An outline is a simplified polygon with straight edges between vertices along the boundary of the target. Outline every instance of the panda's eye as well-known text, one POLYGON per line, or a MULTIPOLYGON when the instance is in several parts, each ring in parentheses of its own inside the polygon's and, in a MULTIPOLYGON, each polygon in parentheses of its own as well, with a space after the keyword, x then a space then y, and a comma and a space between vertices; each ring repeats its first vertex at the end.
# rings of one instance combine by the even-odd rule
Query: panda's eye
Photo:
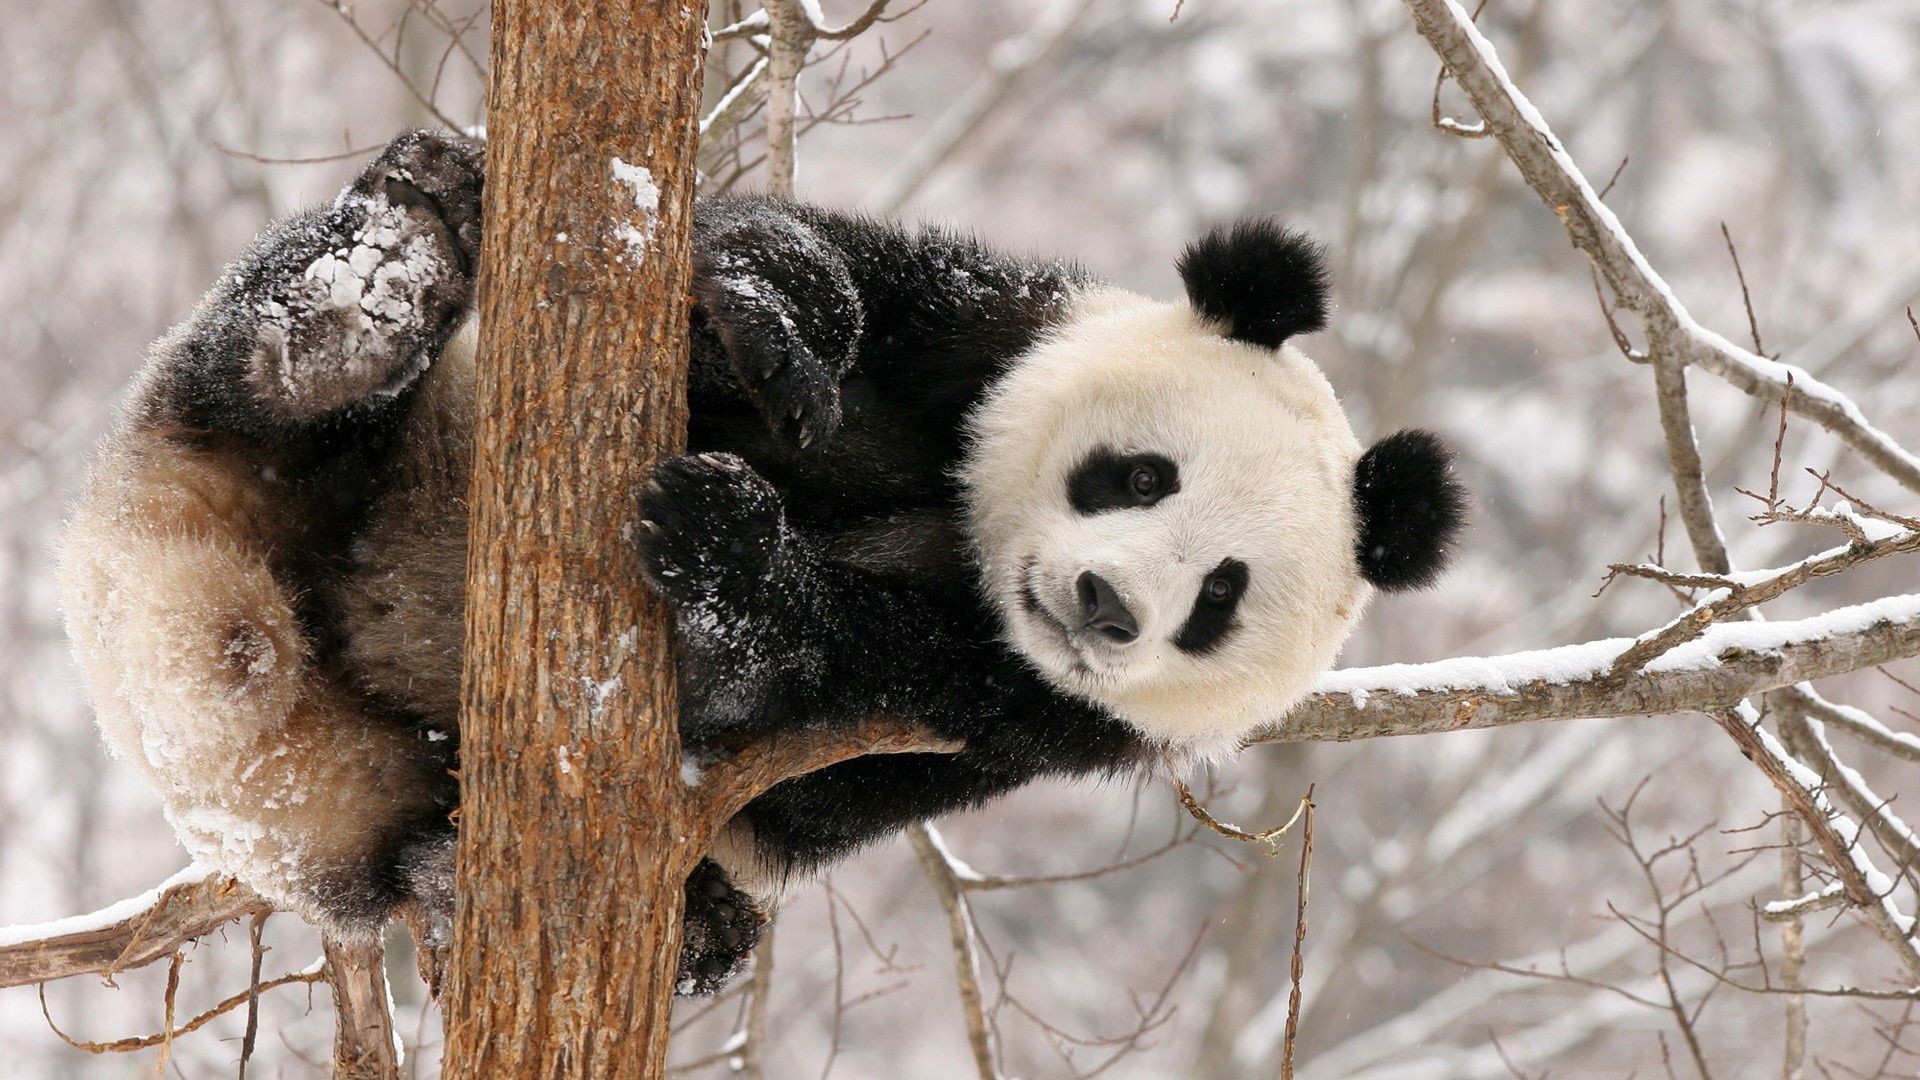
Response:
POLYGON ((1083 514, 1097 514, 1105 511, 1149 507, 1180 490, 1177 468, 1171 460, 1159 454, 1145 453, 1125 454, 1102 447, 1092 452, 1074 468, 1067 481, 1067 496, 1074 509, 1083 514))
POLYGON ((1203 655, 1219 647, 1233 631, 1236 625, 1235 612, 1244 599, 1250 576, 1249 566, 1235 558, 1223 559, 1203 580, 1188 617, 1172 641, 1178 649, 1191 655, 1203 655))

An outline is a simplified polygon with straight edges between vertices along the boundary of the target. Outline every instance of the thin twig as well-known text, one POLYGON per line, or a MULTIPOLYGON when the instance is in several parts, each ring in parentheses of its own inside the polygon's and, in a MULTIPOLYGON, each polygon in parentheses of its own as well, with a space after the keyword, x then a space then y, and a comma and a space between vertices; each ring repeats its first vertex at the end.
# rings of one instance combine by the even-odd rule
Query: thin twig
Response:
POLYGON ((459 131, 464 127, 443 112, 432 98, 418 87, 400 66, 397 57, 397 48, 392 56, 359 22, 348 5, 340 0, 315 0, 320 4, 335 13, 349 28, 352 32, 400 82, 410 95, 439 122, 450 130, 459 131))
MULTIPOLYGON (((1750 292, 1738 254, 1727 225, 1723 220, 1720 224, 1720 229, 1736 274, 1755 352, 1757 355, 1766 356, 1750 292)), ((1782 402, 1783 414, 1785 399, 1790 395, 1783 395, 1782 402)), ((1788 374, 1789 381, 1792 377, 1792 373, 1788 374)))
POLYGON ((1310 866, 1313 846, 1314 806, 1312 801, 1313 789, 1311 784, 1302 802, 1305 819, 1297 885, 1296 908, 1296 925, 1290 963, 1291 982, 1283 1047, 1281 1074, 1284 1080, 1292 1080, 1294 1073, 1294 1057, 1302 1000, 1303 952, 1307 926, 1310 866))
POLYGON ((1293 815, 1284 824, 1259 832, 1249 832, 1218 820, 1199 804, 1183 781, 1175 778, 1174 783, 1180 802, 1190 815, 1217 834, 1241 841, 1266 845, 1268 856, 1277 856, 1280 850, 1276 840, 1311 812, 1311 788, 1301 799, 1293 815))
POLYGON ((260 979, 264 950, 262 939, 264 926, 270 915, 263 912, 253 917, 249 924, 250 964, 246 1019, 239 1060, 237 1080, 245 1080, 246 1070, 256 1047, 258 1030, 259 1012, 258 1008, 261 985, 260 979))
MULTIPOLYGON (((190 1034, 216 1018, 249 1003, 249 998, 257 1000, 258 994, 285 985, 317 983, 326 979, 327 973, 322 965, 316 964, 308 969, 286 974, 248 988, 225 999, 179 1026, 168 1025, 155 1034, 125 1038, 108 1042, 95 1042, 76 1039, 55 1025, 47 1011, 45 984, 40 984, 40 999, 44 1016, 50 1029, 68 1045, 91 1054, 132 1052, 166 1045, 171 1039, 190 1034)), ((177 972, 170 972, 170 978, 177 984, 177 972)))

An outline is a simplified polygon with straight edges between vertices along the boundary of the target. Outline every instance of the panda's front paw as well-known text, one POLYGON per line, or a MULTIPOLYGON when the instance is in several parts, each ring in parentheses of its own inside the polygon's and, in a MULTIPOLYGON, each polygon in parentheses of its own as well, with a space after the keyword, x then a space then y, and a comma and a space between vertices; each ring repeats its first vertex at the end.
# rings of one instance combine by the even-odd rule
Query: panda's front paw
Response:
POLYGON ((703 860, 689 877, 686 886, 682 945, 676 990, 682 996, 707 996, 718 992, 744 970, 767 919, 753 897, 734 887, 721 868, 711 860, 703 860))
POLYGON ((696 276, 695 290, 699 300, 695 318, 718 339, 739 384, 759 412, 770 431, 803 450, 832 436, 842 420, 838 372, 807 343, 799 327, 806 317, 792 300, 762 278, 746 274, 709 274, 696 276))
POLYGON ((658 464, 641 500, 640 548, 643 570, 655 589, 681 613, 720 611, 752 596, 775 572, 788 541, 782 500, 773 485, 738 457, 727 453, 671 456, 658 464))

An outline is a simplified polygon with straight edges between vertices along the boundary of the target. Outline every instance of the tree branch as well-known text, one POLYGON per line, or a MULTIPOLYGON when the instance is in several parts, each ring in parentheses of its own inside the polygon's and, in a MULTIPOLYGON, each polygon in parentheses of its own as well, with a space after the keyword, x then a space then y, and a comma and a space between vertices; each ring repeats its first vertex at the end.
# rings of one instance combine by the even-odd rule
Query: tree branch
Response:
POLYGON ((962 878, 931 825, 909 826, 907 836, 938 899, 948 922, 950 941, 955 960, 955 973, 975 1067, 981 1080, 997 1080, 1000 1076, 996 1060, 992 1032, 985 1012, 979 977, 978 951, 962 878))
POLYGON ((1705 368, 1750 396, 1769 401, 1786 400, 1790 408, 1835 435, 1908 490, 1920 491, 1920 459, 1874 427, 1850 399, 1801 369, 1754 354, 1698 324, 1635 245, 1530 102, 1511 81, 1494 50, 1456 0, 1404 0, 1419 33, 1429 42, 1528 184, 1560 219, 1571 239, 1607 280, 1621 304, 1641 321, 1656 354, 1705 368))
POLYGON ((1550 720, 1719 711, 1764 692, 1920 654, 1920 595, 1902 595, 1790 622, 1721 624, 1625 678, 1601 678, 1627 640, 1612 639, 1542 651, 1335 672, 1321 678, 1314 693, 1283 720, 1256 730, 1248 742, 1349 741, 1374 737, 1482 729, 1550 720))
POLYGON ((384 952, 378 943, 342 945, 327 941, 324 946, 336 1013, 334 1076, 337 1080, 399 1080, 399 1050, 389 1007, 389 995, 383 968, 384 952))
POLYGON ((779 783, 855 757, 874 754, 924 753, 955 753, 964 745, 955 740, 944 740, 910 720, 880 714, 841 729, 810 729, 781 733, 752 742, 730 758, 710 765, 696 775, 690 771, 682 776, 687 781, 688 821, 710 824, 716 830, 754 798, 779 783))
POLYGON ((110 985, 114 973, 141 967, 169 956, 194 939, 247 916, 272 911, 272 907, 249 888, 228 877, 189 867, 143 896, 122 901, 100 911, 40 925, 0 928, 0 989, 92 973, 103 974, 110 985))

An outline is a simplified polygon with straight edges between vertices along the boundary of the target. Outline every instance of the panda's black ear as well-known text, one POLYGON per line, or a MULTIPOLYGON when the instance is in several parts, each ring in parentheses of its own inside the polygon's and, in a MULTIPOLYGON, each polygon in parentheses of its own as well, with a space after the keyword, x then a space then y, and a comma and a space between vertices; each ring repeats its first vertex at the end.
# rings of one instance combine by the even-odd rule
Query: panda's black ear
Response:
POLYGON ((1191 303, 1203 315, 1224 325, 1229 338, 1275 349, 1296 334, 1317 332, 1326 326, 1329 306, 1328 273, 1322 248, 1303 233, 1292 231, 1269 219, 1245 219, 1227 227, 1216 228, 1189 245, 1176 264, 1191 303))
POLYGON ((1466 518, 1468 496, 1452 471, 1452 454, 1436 435, 1422 430, 1401 430, 1378 441, 1362 455, 1355 468, 1353 495, 1358 521, 1356 553, 1362 577, 1380 589, 1394 591, 1420 588, 1432 584, 1444 567, 1466 518))

